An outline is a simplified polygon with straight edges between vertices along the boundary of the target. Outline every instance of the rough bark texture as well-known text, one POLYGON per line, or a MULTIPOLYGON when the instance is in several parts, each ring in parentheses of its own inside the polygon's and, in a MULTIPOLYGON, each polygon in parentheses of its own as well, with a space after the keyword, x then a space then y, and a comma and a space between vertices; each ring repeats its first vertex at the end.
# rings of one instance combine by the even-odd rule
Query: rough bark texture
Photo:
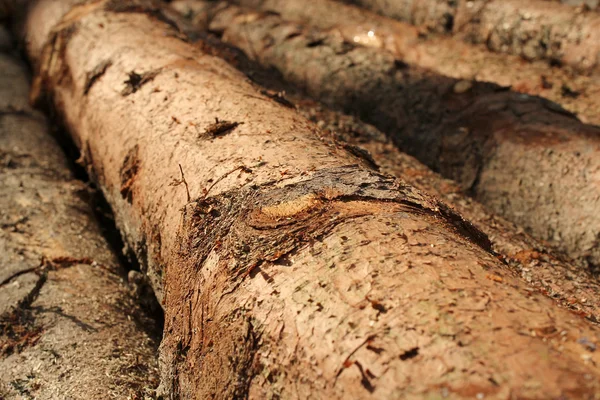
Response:
POLYGON ((445 0, 352 0, 351 2, 392 18, 422 26, 434 31, 450 34, 468 42, 485 43, 490 50, 505 53, 516 54, 528 60, 544 59, 555 63, 568 65, 582 72, 598 73, 600 63, 600 14, 583 8, 574 8, 566 4, 544 1, 494 0, 462 0, 450 2, 445 0))
POLYGON ((534 236, 551 242, 593 269, 600 264, 600 215, 596 212, 600 205, 600 129, 582 123, 556 105, 543 99, 512 92, 492 84, 450 79, 420 68, 400 63, 390 54, 373 48, 357 47, 325 32, 305 29, 297 24, 286 22, 276 15, 257 13, 220 3, 211 14, 210 30, 223 33, 224 40, 240 48, 249 56, 265 66, 277 68, 286 79, 328 104, 355 113, 390 135, 399 147, 444 175, 457 181, 461 187, 498 214, 528 229, 534 236))
POLYGON ((455 183, 441 177, 412 157, 399 151, 383 133, 351 116, 335 112, 320 104, 307 99, 287 88, 286 97, 295 103, 299 111, 323 129, 323 138, 334 141, 338 146, 350 147, 354 152, 363 153, 364 157, 377 165, 381 171, 402 179, 412 185, 443 200, 488 236, 492 244, 492 248, 513 268, 515 273, 535 288, 566 307, 595 322, 600 322, 600 282, 569 260, 556 255, 543 244, 529 236, 520 228, 498 216, 492 214, 479 203, 464 195, 455 183))
POLYGON ((162 347, 162 386, 167 396, 190 398, 400 398, 492 396, 542 398, 565 396, 591 398, 600 395, 598 353, 590 350, 600 338, 598 329, 539 294, 532 292, 487 250, 487 239, 439 202, 402 183, 357 165, 355 156, 320 142, 316 128, 284 105, 271 100, 226 63, 180 40, 155 6, 121 7, 118 1, 102 1, 74 7, 60 22, 47 17, 64 13, 70 2, 42 1, 30 13, 27 28, 28 51, 39 67, 40 80, 86 155, 89 165, 112 205, 127 240, 136 249, 164 302, 166 323, 162 347))
POLYGON ((421 26, 431 31, 443 33, 448 33, 453 31, 456 16, 460 1, 432 0, 350 0, 346 1, 372 10, 386 16, 410 23, 414 25, 421 26))
MULTIPOLYGON (((512 90, 531 95, 539 95, 555 102, 577 115, 583 122, 600 125, 600 76, 587 76, 575 73, 568 68, 553 68, 544 61, 527 62, 518 56, 491 52, 483 45, 475 45, 441 35, 424 34, 417 27, 387 18, 357 7, 330 0, 299 2, 291 0, 235 0, 236 4, 278 13, 286 20, 295 21, 329 31, 347 41, 366 46, 386 49, 399 59, 409 64, 419 66, 456 79, 492 82, 502 86, 510 86, 512 90)), ((201 27, 207 24, 206 12, 210 10, 210 3, 193 0, 176 0, 170 4, 201 27)))
MULTIPOLYGON (((420 189, 441 198, 489 237, 493 248, 515 271, 533 287, 566 307, 595 322, 600 322, 600 283, 586 271, 576 265, 569 259, 556 254, 546 245, 526 234, 523 229, 489 212, 480 204, 463 194, 457 184, 438 175, 414 158, 400 151, 382 132, 352 116, 335 111, 320 103, 308 98, 302 91, 285 81, 276 71, 265 69, 249 59, 238 49, 208 35, 200 43, 206 50, 208 40, 214 53, 227 60, 264 88, 264 92, 281 103, 298 110, 301 114, 321 128, 321 139, 361 157, 364 163, 403 180, 420 189)), ((207 27, 207 17, 199 14, 210 9, 210 3, 183 0, 170 4, 197 25, 207 27)), ((180 26, 192 37, 202 36, 201 32, 180 21, 180 26)))
MULTIPOLYGON (((101 233, 88 202, 90 192, 82 183, 73 179, 61 150, 50 135, 44 117, 28 106, 29 85, 24 66, 6 53, 9 46, 1 45, 0 52, 0 369, 0 399, 107 399, 141 398, 152 393, 158 382, 155 352, 157 344, 138 324, 149 322, 135 303, 122 279, 119 264, 101 233)), ((0 27, 0 37, 7 37, 6 31, 0 27)))

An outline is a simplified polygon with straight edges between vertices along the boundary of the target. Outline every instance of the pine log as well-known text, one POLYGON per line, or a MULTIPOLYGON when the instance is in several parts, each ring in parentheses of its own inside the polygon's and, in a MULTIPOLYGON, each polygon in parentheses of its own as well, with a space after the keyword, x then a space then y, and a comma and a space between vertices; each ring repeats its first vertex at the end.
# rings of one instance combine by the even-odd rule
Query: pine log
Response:
POLYGON ((555 104, 543 99, 512 92, 493 84, 451 79, 421 68, 399 62, 389 53, 376 49, 353 45, 327 32, 308 29, 296 23, 287 22, 276 14, 255 12, 225 3, 213 3, 213 12, 209 13, 210 29, 223 35, 223 40, 237 47, 266 67, 278 69, 287 80, 304 89, 310 95, 342 110, 356 114, 388 134, 400 148, 443 175, 458 182, 460 186, 493 211, 524 227, 536 237, 550 242, 593 270, 600 264, 600 177, 600 128, 584 124, 555 104))
POLYGON ((317 127, 263 93, 230 65, 181 39, 159 4, 98 1, 89 2, 40 0, 30 12, 26 26, 27 51, 37 66, 39 92, 47 94, 71 131, 113 209, 122 232, 137 254, 164 304, 166 325, 161 349, 162 394, 171 398, 398 398, 498 396, 549 397, 562 395, 592 397, 600 394, 598 354, 587 349, 599 339, 600 330, 541 295, 532 292, 490 253, 488 239, 439 201, 403 183, 358 165, 355 156, 319 141, 317 127))
MULTIPOLYGON (((158 380, 155 354, 157 343, 138 323, 149 322, 130 295, 130 290, 123 282, 121 268, 95 219, 89 200, 89 191, 83 183, 74 179, 60 148, 50 135, 46 119, 28 106, 29 84, 26 67, 9 54, 10 46, 3 46, 0 50, 0 369, 0 399, 59 399, 141 398, 152 394, 158 380)), ((0 26, 0 37, 9 37, 5 29, 0 26)))
POLYGON ((571 260, 555 253, 544 244, 538 241, 510 222, 488 211, 479 203, 464 195, 455 182, 445 179, 432 171, 413 157, 399 151, 384 133, 352 116, 331 110, 321 104, 309 99, 287 87, 285 93, 286 99, 293 102, 300 113, 323 128, 323 137, 364 156, 367 161, 377 166, 383 172, 395 176, 416 187, 441 199, 488 236, 492 245, 492 249, 513 268, 515 274, 523 279, 533 288, 560 303, 563 307, 568 308, 596 323, 600 323, 600 283, 596 277, 579 267, 571 260))
POLYGON ((443 200, 488 236, 493 250, 513 268, 515 274, 523 279, 532 287, 566 307, 596 323, 600 323, 600 282, 593 275, 594 271, 587 271, 579 267, 569 258, 555 252, 545 244, 531 237, 523 229, 488 211, 482 205, 463 193, 455 182, 443 178, 412 157, 400 151, 381 131, 351 115, 341 113, 311 99, 272 70, 267 70, 249 59, 239 50, 209 35, 203 34, 198 28, 208 29, 206 14, 212 8, 211 4, 197 1, 177 0, 170 5, 187 18, 179 24, 189 37, 206 39, 199 42, 205 49, 227 60, 264 88, 264 92, 277 101, 290 107, 295 107, 302 115, 322 128, 321 139, 339 147, 343 147, 360 156, 365 165, 377 168, 443 200), (185 21, 191 21, 196 28, 190 26, 185 21))
MULTIPOLYGON (((442 35, 424 35, 418 28, 402 22, 387 18, 357 7, 332 0, 301 2, 290 0, 235 0, 236 4, 280 14, 286 20, 298 22, 324 30, 329 30, 349 42, 388 50, 397 58, 409 64, 421 67, 455 79, 491 82, 521 93, 541 96, 557 103, 578 116, 583 122, 600 125, 600 77, 577 74, 567 68, 554 68, 542 60, 527 62, 517 55, 489 52, 484 45, 476 45, 442 35)), ((193 0, 174 0, 170 5, 190 19, 199 27, 207 27, 206 13, 211 7, 210 3, 193 0)))
POLYGON ((532 0, 525 2, 517 0, 462 0, 449 2, 445 0, 348 0, 354 4, 359 5, 383 15, 457 37, 468 42, 486 44, 491 51, 518 55, 528 60, 546 60, 555 65, 568 65, 583 73, 598 73, 600 66, 600 14, 585 8, 574 8, 570 5, 540 0, 532 0))

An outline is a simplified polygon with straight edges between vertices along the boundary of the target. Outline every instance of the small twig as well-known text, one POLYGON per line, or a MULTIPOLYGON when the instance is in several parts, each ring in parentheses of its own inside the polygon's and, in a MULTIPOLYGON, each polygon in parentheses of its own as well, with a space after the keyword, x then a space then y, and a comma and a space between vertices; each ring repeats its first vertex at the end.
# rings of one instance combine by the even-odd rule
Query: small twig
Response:
POLYGON ((354 364, 355 363, 350 363, 350 358, 359 350, 364 346, 373 340, 377 335, 376 333, 370 335, 349 354, 344 361, 341 368, 338 371, 334 380, 334 387, 337 380, 338 378, 345 369, 354 364))
POLYGON ((29 293, 23 299, 19 301, 17 308, 22 309, 29 308, 33 302, 38 298, 41 289, 47 280, 47 272, 43 270, 38 275, 39 277, 35 285, 29 293))
POLYGON ((4 328, 1 326, 7 321, 13 319, 15 314, 18 310, 22 310, 30 308, 31 304, 36 300, 39 295, 42 288, 46 282, 48 277, 47 273, 48 272, 42 269, 41 271, 34 271, 38 277, 38 278, 33 288, 28 292, 26 296, 19 300, 16 306, 12 307, 12 310, 8 310, 0 315, 0 334, 4 328))
POLYGON ((230 175, 234 172, 241 170, 242 172, 251 173, 252 171, 251 169, 247 167, 242 165, 235 168, 229 171, 220 177, 212 183, 209 187, 204 189, 204 194, 203 199, 205 199, 212 188, 224 179, 230 175))
POLYGON ((170 186, 178 186, 182 184, 182 183, 185 185, 187 197, 188 204, 191 200, 190 192, 189 191, 189 187, 184 175, 184 173, 181 164, 178 164, 179 166, 180 171, 181 175, 181 179, 179 180, 174 178, 173 180, 170 184, 170 186))
POLYGON ((95 264, 94 260, 87 258, 75 258, 68 256, 63 256, 55 257, 50 259, 45 256, 42 256, 39 266, 37 266, 18 271, 14 273, 0 282, 0 287, 5 286, 13 280, 22 275, 29 273, 44 273, 48 270, 52 271, 70 267, 79 264, 86 264, 99 267, 107 271, 112 272, 111 270, 99 264, 95 264))
POLYGON ((14 279, 22 275, 32 272, 36 272, 41 266, 37 266, 18 271, 16 272, 2 281, 1 283, 0 281, 0 287, 2 287, 6 285, 12 281, 14 279))

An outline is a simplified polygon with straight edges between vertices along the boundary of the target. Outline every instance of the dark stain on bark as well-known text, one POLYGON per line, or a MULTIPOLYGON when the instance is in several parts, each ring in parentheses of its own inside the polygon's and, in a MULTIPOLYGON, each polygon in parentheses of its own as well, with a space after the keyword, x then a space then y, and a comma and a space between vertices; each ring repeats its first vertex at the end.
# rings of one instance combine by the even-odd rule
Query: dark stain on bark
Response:
POLYGON ((112 64, 112 60, 105 60, 99 64, 91 71, 86 74, 86 81, 84 87, 84 94, 87 95, 91 88, 97 81, 108 69, 112 64))
POLYGON ((573 90, 566 85, 562 85, 561 89, 561 93, 563 97, 573 98, 574 99, 580 96, 580 92, 576 91, 573 90))
POLYGON ((70 87, 73 81, 70 71, 65 60, 66 49, 70 40, 77 32, 79 28, 79 23, 73 23, 63 28, 52 32, 49 39, 43 47, 39 65, 39 69, 32 83, 30 95, 30 102, 35 105, 40 105, 43 101, 48 88, 53 85, 62 85, 70 87))
POLYGON ((128 79, 124 82, 126 86, 121 93, 122 96, 127 96, 134 93, 138 91, 142 86, 151 81, 159 74, 160 70, 156 70, 138 74, 134 71, 130 71, 128 74, 128 79))
POLYGON ((367 369, 365 370, 362 365, 359 361, 354 361, 354 365, 358 368, 360 373, 361 373, 361 384, 369 393, 373 393, 376 389, 374 385, 370 382, 369 377, 369 375, 371 375, 370 371, 367 369))
POLYGON ((124 160, 120 170, 120 177, 121 181, 120 194, 125 199, 131 204, 132 203, 133 193, 132 187, 135 181, 136 176, 139 171, 140 165, 140 161, 138 155, 139 149, 138 145, 136 145, 130 149, 124 160))
POLYGON ((402 353, 399 357, 402 361, 405 361, 412 358, 416 357, 419 353, 419 347, 414 347, 402 353))
POLYGON ((235 129, 235 128, 240 125, 244 122, 234 122, 222 120, 215 118, 215 122, 209 125, 205 130, 204 135, 214 138, 225 135, 225 134, 229 133, 235 129))

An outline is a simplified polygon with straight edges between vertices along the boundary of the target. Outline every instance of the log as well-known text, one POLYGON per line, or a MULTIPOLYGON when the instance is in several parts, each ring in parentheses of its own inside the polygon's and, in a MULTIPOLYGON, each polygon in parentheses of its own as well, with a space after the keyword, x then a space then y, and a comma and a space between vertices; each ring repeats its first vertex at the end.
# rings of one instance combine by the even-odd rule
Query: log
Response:
MULTIPOLYGON (((300 2, 288 0, 235 0, 236 4, 265 11, 280 13, 283 19, 313 26, 340 36, 348 42, 388 50, 397 58, 409 64, 421 67, 455 79, 491 82, 501 86, 509 86, 514 91, 543 97, 559 104, 566 109, 576 114, 583 122, 600 125, 600 80, 596 77, 591 77, 575 73, 564 68, 553 68, 544 60, 527 62, 517 55, 489 52, 485 46, 469 44, 457 39, 441 35, 423 35, 417 27, 382 16, 354 6, 331 0, 300 2)), ((170 5, 190 19, 198 27, 207 27, 206 12, 211 8, 209 3, 192 0, 175 0, 170 5)))
POLYGON ((427 0, 423 1, 407 0, 350 0, 350 2, 386 16, 421 26, 433 31, 448 34, 469 42, 486 44, 491 51, 518 55, 528 60, 545 60, 555 65, 567 65, 582 73, 598 73, 600 66, 600 14, 583 8, 574 8, 570 5, 541 0, 524 2, 516 0, 463 0, 452 2, 441 0, 427 0))
POLYGON ((358 165, 356 157, 319 141, 318 129, 292 110, 265 95, 230 65, 181 39, 157 4, 142 2, 95 1, 77 5, 75 1, 40 0, 30 12, 26 26, 27 51, 37 66, 39 87, 53 103, 79 145, 114 211, 120 228, 148 272, 165 308, 165 328, 161 349, 162 395, 171 398, 293 398, 297 397, 370 398, 445 396, 456 399, 486 396, 548 397, 564 395, 590 397, 599 393, 598 354, 585 349, 598 341, 599 329, 540 295, 532 292, 490 253, 487 238, 441 203, 403 183, 358 165))
MULTIPOLYGON (((158 382, 155 352, 157 344, 154 336, 136 324, 149 323, 149 319, 136 304, 123 280, 120 265, 103 235, 89 203, 89 191, 83 183, 74 179, 60 148, 50 135, 46 119, 28 106, 29 84, 25 66, 9 55, 9 46, 0 49, 0 193, 0 371, 0 399, 40 399, 141 398, 151 395, 158 382)), ((8 37, 6 30, 0 26, 0 37, 8 37)))
MULTIPOLYGON (((556 254, 544 244, 534 239, 520 228, 500 217, 489 212, 479 203, 464 195, 455 182, 445 179, 432 171, 413 157, 399 151, 384 133, 352 116, 334 111, 318 103, 287 87, 285 92, 287 100, 293 102, 300 113, 321 127, 324 133, 323 137, 340 146, 348 148, 355 152, 365 154, 365 158, 376 165, 381 171, 396 177, 421 190, 441 199, 489 237, 493 250, 513 268, 515 274, 525 280, 529 285, 555 301, 594 322, 600 323, 600 282, 586 271, 576 266, 572 261, 556 254)), ((275 91, 281 88, 274 87, 275 91)))
POLYGON ((527 229, 533 236, 549 242, 594 271, 600 263, 600 216, 596 211, 600 206, 600 129, 581 122, 555 104, 539 98, 512 92, 493 84, 451 79, 421 68, 399 62, 389 53, 372 48, 356 46, 326 32, 307 29, 271 13, 258 13, 224 3, 217 3, 210 15, 210 30, 223 34, 223 40, 241 49, 248 56, 266 67, 278 69, 287 80, 304 89, 309 95, 344 111, 356 114, 388 134, 400 148, 443 175, 458 182, 462 189, 496 213, 527 229))
MULTIPOLYGON (((511 266, 516 274, 542 293, 566 307, 594 322, 600 322, 600 282, 587 271, 579 267, 571 260, 555 253, 544 244, 525 233, 523 229, 488 211, 479 203, 464 195, 456 183, 443 178, 412 157, 400 151, 381 131, 351 115, 343 114, 309 98, 300 90, 286 82, 280 77, 247 58, 241 51, 198 31, 198 27, 208 28, 206 14, 213 7, 210 3, 182 0, 170 3, 173 8, 186 17, 180 27, 191 37, 204 37, 206 41, 199 42, 205 49, 209 40, 212 53, 232 62, 240 70, 264 88, 264 92, 274 99, 298 110, 302 115, 322 128, 321 140, 327 140, 332 145, 349 150, 363 159, 363 163, 403 180, 421 190, 434 195, 456 210, 489 237, 493 250, 511 266), (191 21, 197 28, 190 27, 185 21, 191 21)), ((311 9, 315 3, 308 3, 306 8, 311 9)))

